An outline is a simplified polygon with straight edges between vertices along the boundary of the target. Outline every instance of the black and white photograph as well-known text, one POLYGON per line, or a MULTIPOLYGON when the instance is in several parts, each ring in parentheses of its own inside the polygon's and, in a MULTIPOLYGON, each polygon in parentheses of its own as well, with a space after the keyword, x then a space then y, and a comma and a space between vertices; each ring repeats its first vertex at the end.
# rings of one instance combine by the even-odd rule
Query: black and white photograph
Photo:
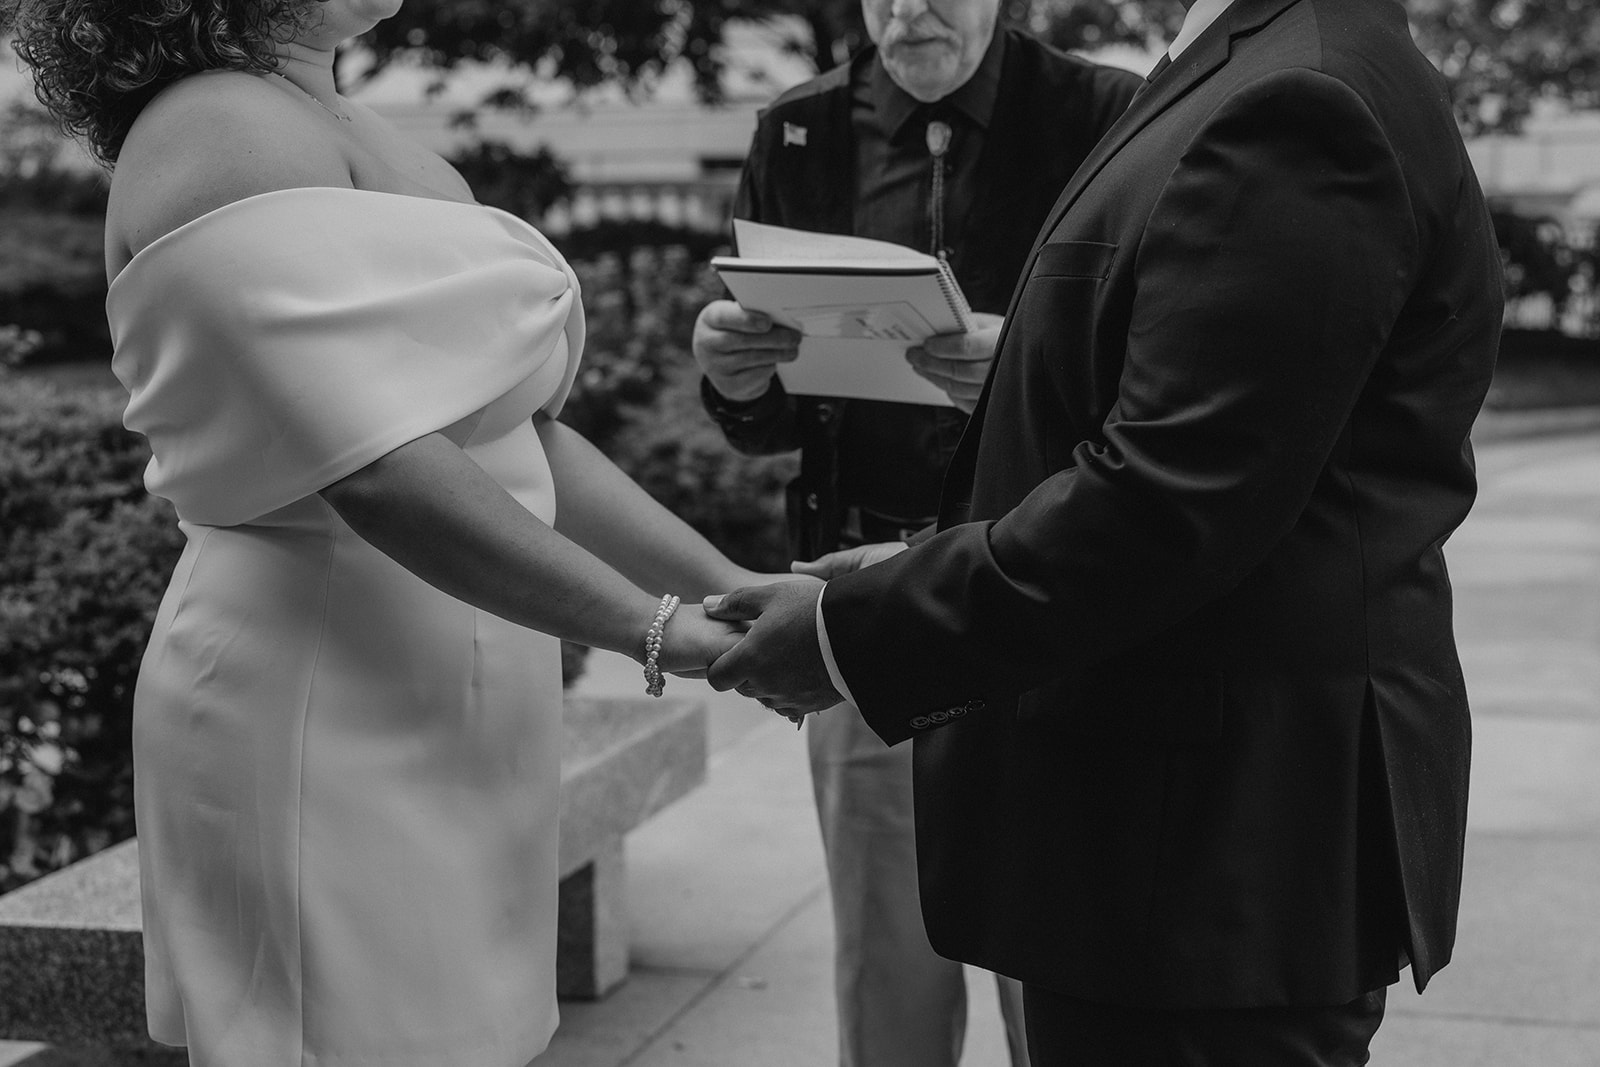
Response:
POLYGON ((1567 0, 0 0, 0 1067, 1598 1067, 1600 1027, 1600 7, 1567 0))

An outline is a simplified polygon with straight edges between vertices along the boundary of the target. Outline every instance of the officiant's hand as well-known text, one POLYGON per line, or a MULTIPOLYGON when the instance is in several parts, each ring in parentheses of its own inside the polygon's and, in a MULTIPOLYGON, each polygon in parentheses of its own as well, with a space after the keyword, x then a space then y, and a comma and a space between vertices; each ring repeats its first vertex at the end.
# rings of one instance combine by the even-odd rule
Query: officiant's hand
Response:
POLYGON ((1003 316, 986 313, 972 313, 974 328, 971 332, 944 334, 928 338, 923 345, 907 349, 906 357, 916 372, 945 392, 957 408, 968 415, 972 412, 982 391, 1004 320, 1003 316))
POLYGON ((819 711, 840 703, 843 698, 834 687, 822 658, 815 625, 816 603, 823 586, 818 582, 793 582, 740 589, 718 597, 707 597, 704 606, 710 618, 750 624, 746 637, 712 665, 706 677, 717 691, 734 690, 785 716, 819 711))
POLYGON ((825 554, 812 561, 794 561, 790 566, 793 573, 816 577, 825 580, 855 571, 890 558, 909 547, 906 543, 898 541, 866 544, 825 554))
POLYGON ((692 336, 692 349, 695 359, 717 392, 730 401, 747 402, 759 399, 769 389, 778 364, 795 360, 801 336, 797 331, 776 324, 764 313, 746 310, 731 300, 718 300, 706 305, 698 316, 692 336))

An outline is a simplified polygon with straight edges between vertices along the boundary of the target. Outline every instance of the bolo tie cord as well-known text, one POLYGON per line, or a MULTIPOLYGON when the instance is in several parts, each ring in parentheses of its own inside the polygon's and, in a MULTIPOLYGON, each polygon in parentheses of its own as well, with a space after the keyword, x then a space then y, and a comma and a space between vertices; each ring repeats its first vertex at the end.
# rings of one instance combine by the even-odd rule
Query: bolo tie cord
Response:
POLYGON ((926 144, 932 158, 932 192, 930 216, 931 226, 931 248, 940 259, 947 259, 944 230, 945 160, 953 138, 952 128, 946 121, 936 119, 929 122, 926 129, 926 144))

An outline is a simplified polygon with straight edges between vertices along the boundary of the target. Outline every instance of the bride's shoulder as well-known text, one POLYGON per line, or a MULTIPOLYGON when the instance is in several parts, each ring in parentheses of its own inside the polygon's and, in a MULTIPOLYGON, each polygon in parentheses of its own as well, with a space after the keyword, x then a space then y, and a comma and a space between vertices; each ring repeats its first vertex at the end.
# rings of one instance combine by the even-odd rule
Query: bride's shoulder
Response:
POLYGON ((167 87, 151 100, 130 129, 113 172, 108 217, 108 260, 113 268, 165 234, 220 207, 262 193, 307 186, 351 186, 349 163, 339 144, 302 106, 259 76, 237 72, 217 71, 191 75, 167 87))

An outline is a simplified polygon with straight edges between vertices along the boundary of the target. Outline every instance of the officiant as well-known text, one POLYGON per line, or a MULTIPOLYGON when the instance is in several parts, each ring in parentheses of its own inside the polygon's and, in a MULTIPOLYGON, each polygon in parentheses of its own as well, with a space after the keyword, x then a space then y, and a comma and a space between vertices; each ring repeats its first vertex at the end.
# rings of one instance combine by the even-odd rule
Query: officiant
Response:
MULTIPOLYGON (((1063 54, 1016 30, 997 27, 999 0, 862 0, 870 46, 840 66, 786 92, 760 115, 734 208, 736 217, 795 228, 886 240, 946 257, 975 313, 972 333, 934 337, 906 354, 914 369, 948 395, 950 406, 789 395, 776 376, 776 365, 797 358, 799 335, 726 299, 711 303, 699 314, 693 340, 706 408, 735 449, 756 455, 800 450, 801 472, 789 489, 788 520, 794 558, 805 560, 851 545, 902 540, 935 520, 942 476, 983 385, 1004 311, 1038 230, 1067 180, 1128 103, 1142 78, 1063 54)), ((887 749, 848 706, 812 718, 805 728, 835 916, 836 994, 842 1067, 955 1067, 963 1041, 966 1013, 962 966, 935 956, 924 933, 917 891, 909 746, 887 749)), ((1027 1063, 1019 987, 1002 978, 1000 996, 1014 1065, 1027 1063)))

